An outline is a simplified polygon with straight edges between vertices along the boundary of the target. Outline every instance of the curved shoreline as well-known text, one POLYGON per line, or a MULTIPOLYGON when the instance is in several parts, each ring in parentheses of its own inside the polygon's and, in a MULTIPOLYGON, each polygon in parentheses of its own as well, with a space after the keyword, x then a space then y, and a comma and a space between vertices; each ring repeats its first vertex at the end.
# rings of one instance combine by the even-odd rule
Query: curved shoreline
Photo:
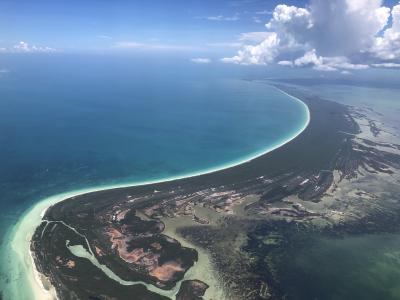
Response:
MULTIPOLYGON (((288 138, 275 144, 267 148, 222 166, 182 175, 157 180, 138 182, 123 184, 116 184, 107 186, 87 188, 59 194, 46 198, 31 206, 20 218, 18 223, 13 226, 5 238, 10 237, 11 242, 11 246, 17 259, 22 266, 20 273, 24 274, 24 278, 31 291, 18 291, 19 298, 21 298, 21 293, 27 292, 31 299, 54 299, 55 295, 54 289, 46 290, 40 278, 40 274, 37 270, 32 258, 30 250, 30 240, 34 232, 41 222, 44 212, 51 206, 59 202, 78 195, 112 189, 146 185, 183 179, 200 176, 235 167, 249 162, 257 158, 267 154, 279 148, 288 143, 300 135, 308 126, 310 122, 310 111, 307 105, 301 100, 273 86, 282 93, 301 104, 305 110, 306 120, 298 130, 288 138)), ((11 291, 11 295, 17 293, 17 288, 16 291, 11 291)))

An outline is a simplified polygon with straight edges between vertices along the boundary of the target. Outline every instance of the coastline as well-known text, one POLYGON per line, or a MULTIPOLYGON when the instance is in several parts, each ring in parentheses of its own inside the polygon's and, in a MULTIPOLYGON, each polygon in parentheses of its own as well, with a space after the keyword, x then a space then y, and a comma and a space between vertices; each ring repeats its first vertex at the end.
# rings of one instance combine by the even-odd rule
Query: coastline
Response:
POLYGON ((30 241, 34 231, 41 224, 42 217, 46 210, 54 204, 72 197, 88 193, 96 192, 104 190, 137 186, 146 185, 183 179, 200 176, 235 167, 244 164, 273 151, 288 143, 297 137, 308 127, 311 118, 309 108, 302 100, 287 93, 276 87, 275 88, 292 99, 301 103, 305 110, 306 120, 298 130, 289 137, 261 151, 257 152, 225 165, 201 171, 173 177, 150 181, 121 184, 89 188, 63 193, 46 198, 35 204, 22 215, 18 223, 13 226, 9 233, 12 248, 19 261, 22 265, 23 269, 20 273, 25 274, 30 290, 30 294, 35 299, 55 299, 55 294, 54 289, 47 290, 40 279, 40 274, 34 263, 30 249, 30 241))

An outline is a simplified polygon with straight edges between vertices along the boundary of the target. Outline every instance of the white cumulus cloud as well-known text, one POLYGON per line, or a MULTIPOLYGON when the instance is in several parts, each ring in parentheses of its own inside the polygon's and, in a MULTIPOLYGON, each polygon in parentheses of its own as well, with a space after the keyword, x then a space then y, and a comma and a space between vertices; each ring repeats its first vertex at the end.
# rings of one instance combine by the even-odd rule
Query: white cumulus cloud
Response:
POLYGON ((240 34, 239 39, 240 41, 255 42, 260 42, 267 38, 269 34, 268 32, 248 32, 240 34))
POLYGON ((384 60, 396 60, 400 59, 400 3, 392 8, 391 12, 392 22, 392 26, 386 29, 381 37, 377 37, 372 51, 375 53, 376 57, 380 58, 384 60))
POLYGON ((266 25, 266 32, 255 34, 254 39, 246 39, 246 36, 251 37, 251 33, 243 33, 240 40, 248 42, 235 56, 223 59, 223 61, 241 64, 264 64, 277 63, 281 65, 295 67, 311 67, 317 70, 325 71, 366 69, 370 66, 379 67, 388 67, 392 64, 400 63, 400 3, 392 8, 385 7, 382 0, 310 0, 309 4, 304 7, 289 6, 284 4, 277 5, 274 10, 270 19, 266 25), (254 44, 256 37, 263 37, 262 41, 254 44))
POLYGON ((293 65, 294 66, 302 67, 307 66, 312 66, 315 70, 326 71, 335 71, 340 69, 345 70, 360 70, 369 68, 369 66, 365 64, 354 64, 348 61, 350 60, 344 56, 328 57, 318 56, 315 49, 307 52, 301 57, 294 60, 293 65))
POLYGON ((245 46, 242 50, 239 50, 237 55, 233 57, 229 58, 223 58, 222 61, 228 63, 249 64, 266 64, 272 62, 279 52, 279 48, 280 42, 278 35, 274 32, 269 32, 265 40, 257 45, 249 45, 245 46))

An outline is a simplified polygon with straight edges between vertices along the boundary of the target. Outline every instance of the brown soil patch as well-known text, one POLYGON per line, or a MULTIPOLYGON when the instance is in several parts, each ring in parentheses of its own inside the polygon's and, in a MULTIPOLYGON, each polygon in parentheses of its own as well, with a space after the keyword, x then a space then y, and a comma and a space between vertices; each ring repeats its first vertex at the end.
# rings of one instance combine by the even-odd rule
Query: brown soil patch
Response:
POLYGON ((161 266, 159 266, 154 269, 150 272, 150 275, 156 277, 158 280, 163 281, 167 281, 171 280, 174 276, 176 272, 184 272, 184 270, 180 264, 176 262, 167 262, 161 266))

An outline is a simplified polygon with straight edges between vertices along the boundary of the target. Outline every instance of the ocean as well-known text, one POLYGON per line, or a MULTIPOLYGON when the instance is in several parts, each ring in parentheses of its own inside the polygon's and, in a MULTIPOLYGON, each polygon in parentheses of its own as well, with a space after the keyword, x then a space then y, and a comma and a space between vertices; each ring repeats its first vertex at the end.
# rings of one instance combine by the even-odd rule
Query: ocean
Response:
POLYGON ((0 74, 0 200, 1 243, 0 286, 5 300, 15 293, 15 289, 27 290, 24 271, 10 246, 10 231, 24 213, 37 202, 52 195, 70 191, 103 186, 161 180, 225 167, 253 157, 290 139, 303 128, 308 120, 308 110, 304 105, 267 84, 248 80, 247 73, 236 70, 232 72, 220 66, 195 65, 189 61, 182 62, 126 57, 70 55, 19 55, 3 58, 1 62, 7 71, 0 74))

